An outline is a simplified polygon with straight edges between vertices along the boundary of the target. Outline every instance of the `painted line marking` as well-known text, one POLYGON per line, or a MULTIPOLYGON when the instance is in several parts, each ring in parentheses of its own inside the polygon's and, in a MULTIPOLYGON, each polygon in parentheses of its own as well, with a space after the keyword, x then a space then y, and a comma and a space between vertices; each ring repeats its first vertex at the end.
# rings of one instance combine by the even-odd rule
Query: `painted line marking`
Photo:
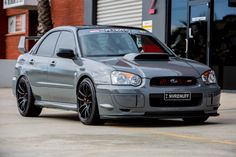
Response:
POLYGON ((225 140, 219 139, 212 139, 204 137, 197 136, 184 134, 163 132, 147 130, 147 128, 143 129, 145 128, 128 128, 121 126, 116 126, 122 128, 131 132, 137 132, 149 134, 156 135, 161 135, 174 138, 179 139, 184 139, 191 140, 195 142, 203 142, 207 143, 222 144, 227 145, 236 146, 236 142, 232 141, 225 140))

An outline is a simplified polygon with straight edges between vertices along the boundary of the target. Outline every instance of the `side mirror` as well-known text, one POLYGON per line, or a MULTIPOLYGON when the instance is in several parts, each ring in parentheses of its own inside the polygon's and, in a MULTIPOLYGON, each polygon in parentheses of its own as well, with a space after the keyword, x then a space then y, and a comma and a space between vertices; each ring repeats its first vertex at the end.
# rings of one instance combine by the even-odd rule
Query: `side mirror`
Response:
POLYGON ((26 43, 25 45, 26 39, 26 37, 25 36, 21 36, 20 39, 18 46, 18 51, 19 49, 20 53, 25 54, 23 53, 27 53, 27 51, 25 47, 26 43))
POLYGON ((21 36, 20 39, 18 46, 18 51, 19 49, 20 53, 24 54, 22 53, 27 53, 28 51, 26 48, 26 40, 32 40, 36 41, 40 39, 42 37, 38 36, 31 36, 25 37, 27 36, 21 36))
POLYGON ((60 57, 64 58, 73 59, 75 56, 74 51, 71 49, 65 49, 61 48, 60 48, 58 53, 57 51, 57 56, 60 57))

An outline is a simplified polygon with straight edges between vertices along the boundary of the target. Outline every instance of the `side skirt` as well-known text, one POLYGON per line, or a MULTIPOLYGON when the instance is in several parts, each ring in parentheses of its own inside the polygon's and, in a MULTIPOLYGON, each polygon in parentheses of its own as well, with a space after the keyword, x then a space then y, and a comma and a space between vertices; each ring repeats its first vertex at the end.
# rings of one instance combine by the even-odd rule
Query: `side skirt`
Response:
POLYGON ((37 106, 49 108, 53 108, 66 110, 70 110, 78 112, 77 111, 77 104, 63 103, 57 102, 41 101, 35 101, 35 105, 37 106))

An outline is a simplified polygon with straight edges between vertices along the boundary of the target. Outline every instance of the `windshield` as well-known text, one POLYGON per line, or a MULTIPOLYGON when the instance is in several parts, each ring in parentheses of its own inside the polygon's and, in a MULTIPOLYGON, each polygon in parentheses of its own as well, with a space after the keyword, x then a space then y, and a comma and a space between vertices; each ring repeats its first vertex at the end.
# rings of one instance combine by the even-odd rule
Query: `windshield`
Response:
POLYGON ((117 31, 111 31, 107 32, 100 29, 96 30, 83 30, 79 31, 80 43, 82 49, 83 55, 84 56, 88 57, 107 56, 122 56, 129 53, 156 53, 172 55, 173 54, 168 53, 158 42, 156 39, 149 35, 145 34, 137 34, 129 32, 117 31))

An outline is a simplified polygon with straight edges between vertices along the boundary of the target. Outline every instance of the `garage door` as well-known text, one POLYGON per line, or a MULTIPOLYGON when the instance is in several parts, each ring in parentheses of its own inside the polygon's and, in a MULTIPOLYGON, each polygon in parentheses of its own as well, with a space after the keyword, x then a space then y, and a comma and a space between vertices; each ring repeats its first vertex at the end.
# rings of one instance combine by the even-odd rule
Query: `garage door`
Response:
POLYGON ((130 26, 141 27, 142 23, 142 0, 98 0, 97 3, 97 24, 100 25, 119 25, 130 26))

